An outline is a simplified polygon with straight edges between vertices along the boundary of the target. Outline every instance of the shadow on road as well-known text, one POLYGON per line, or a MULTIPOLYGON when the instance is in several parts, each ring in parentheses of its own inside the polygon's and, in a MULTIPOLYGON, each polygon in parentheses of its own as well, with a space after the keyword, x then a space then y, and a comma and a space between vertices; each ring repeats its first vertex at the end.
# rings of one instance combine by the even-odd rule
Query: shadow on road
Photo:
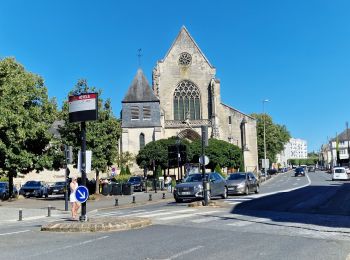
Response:
POLYGON ((350 183, 344 183, 339 185, 321 186, 309 186, 296 190, 288 192, 283 192, 244 202, 236 206, 230 213, 263 218, 267 218, 277 222, 290 222, 316 225, 332 227, 337 227, 350 228, 350 183))

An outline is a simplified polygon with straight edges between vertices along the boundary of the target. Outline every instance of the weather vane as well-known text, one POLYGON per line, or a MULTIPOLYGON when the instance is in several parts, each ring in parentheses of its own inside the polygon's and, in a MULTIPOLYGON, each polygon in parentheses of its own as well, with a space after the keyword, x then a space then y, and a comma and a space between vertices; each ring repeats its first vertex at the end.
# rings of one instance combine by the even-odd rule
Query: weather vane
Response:
POLYGON ((141 66, 141 61, 142 53, 141 55, 142 50, 140 47, 138 50, 138 56, 137 54, 138 58, 138 64, 140 68, 141 66))

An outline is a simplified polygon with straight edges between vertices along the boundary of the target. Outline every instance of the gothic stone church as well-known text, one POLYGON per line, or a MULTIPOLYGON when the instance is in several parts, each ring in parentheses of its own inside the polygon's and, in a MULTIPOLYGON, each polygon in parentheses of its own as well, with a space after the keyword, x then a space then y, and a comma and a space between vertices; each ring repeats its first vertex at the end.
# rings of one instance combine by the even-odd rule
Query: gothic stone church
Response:
MULTIPOLYGON (((256 123, 255 119, 221 102, 220 89, 220 80, 216 78, 216 70, 202 52, 185 27, 182 27, 178 35, 164 58, 157 63, 153 71, 152 84, 151 88, 141 69, 138 70, 122 102, 122 134, 120 146, 121 152, 129 152, 136 155, 143 146, 149 142, 173 136, 177 136, 191 140, 200 138, 202 124, 208 126, 209 137, 227 141, 238 146, 243 149, 245 171, 256 171, 258 167, 256 123)), ((133 172, 136 173, 142 170, 134 166, 133 172)))

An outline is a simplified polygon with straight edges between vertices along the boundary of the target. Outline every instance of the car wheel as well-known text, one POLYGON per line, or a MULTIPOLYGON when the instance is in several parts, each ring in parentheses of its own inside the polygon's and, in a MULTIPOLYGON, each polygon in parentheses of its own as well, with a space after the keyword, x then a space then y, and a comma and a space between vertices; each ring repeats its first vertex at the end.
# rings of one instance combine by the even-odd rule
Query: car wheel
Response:
POLYGON ((249 195, 249 187, 247 185, 245 188, 245 193, 244 191, 245 195, 249 195))
POLYGON ((46 193, 45 196, 45 198, 48 198, 48 195, 50 194, 46 193))
POLYGON ((2 194, 1 195, 1 200, 5 200, 6 198, 6 194, 4 193, 2 194))
POLYGON ((183 201, 183 200, 179 198, 175 198, 175 201, 178 203, 182 203, 183 201))
POLYGON ((259 185, 257 185, 255 192, 257 195, 259 192, 259 185))
POLYGON ((222 194, 222 198, 225 199, 228 197, 228 190, 226 186, 224 189, 224 193, 222 194))

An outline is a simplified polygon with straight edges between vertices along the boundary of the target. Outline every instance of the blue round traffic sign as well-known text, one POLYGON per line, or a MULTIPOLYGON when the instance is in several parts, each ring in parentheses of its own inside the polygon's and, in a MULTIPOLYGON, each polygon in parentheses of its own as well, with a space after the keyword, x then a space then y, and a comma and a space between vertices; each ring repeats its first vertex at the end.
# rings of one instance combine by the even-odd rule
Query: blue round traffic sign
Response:
POLYGON ((77 188, 75 193, 76 199, 81 203, 85 203, 89 196, 89 193, 87 187, 83 186, 78 186, 78 188, 77 188))

